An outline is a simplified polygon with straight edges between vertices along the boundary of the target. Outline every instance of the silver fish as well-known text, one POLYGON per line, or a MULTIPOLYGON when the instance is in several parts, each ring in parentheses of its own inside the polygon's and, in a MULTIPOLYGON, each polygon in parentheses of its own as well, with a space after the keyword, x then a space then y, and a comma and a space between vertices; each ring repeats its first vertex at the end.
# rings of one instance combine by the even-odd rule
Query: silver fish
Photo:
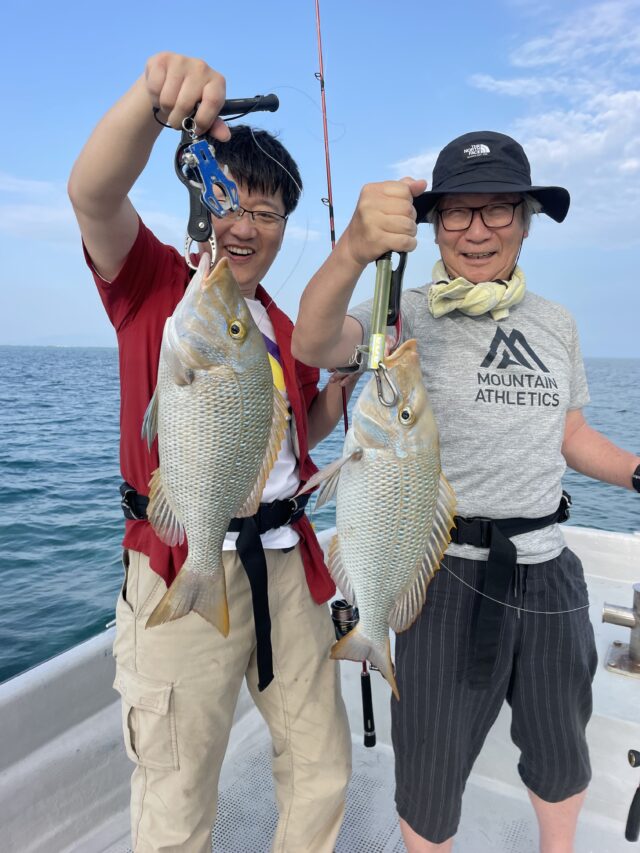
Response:
POLYGON ((390 652, 389 627, 398 633, 409 628, 424 606, 427 588, 449 543, 455 508, 455 496, 441 469, 437 426, 422 379, 415 339, 407 341, 383 362, 400 398, 391 408, 380 403, 375 377, 366 385, 355 406, 351 425, 344 442, 343 457, 318 473, 305 485, 305 491, 322 482, 316 508, 337 494, 336 533, 329 546, 328 568, 337 587, 359 610, 360 619, 356 627, 334 645, 331 654, 333 659, 370 660, 382 673, 399 699, 390 652))
POLYGON ((147 621, 146 627, 155 626, 195 611, 228 636, 229 620, 221 547, 231 518, 256 513, 265 483, 278 454, 287 427, 287 407, 281 394, 275 389, 265 344, 225 259, 221 259, 212 271, 205 255, 173 315, 166 321, 160 355, 157 386, 144 418, 142 433, 150 448, 157 433, 160 463, 150 482, 148 518, 159 537, 169 546, 188 541, 188 556, 177 577, 147 621))

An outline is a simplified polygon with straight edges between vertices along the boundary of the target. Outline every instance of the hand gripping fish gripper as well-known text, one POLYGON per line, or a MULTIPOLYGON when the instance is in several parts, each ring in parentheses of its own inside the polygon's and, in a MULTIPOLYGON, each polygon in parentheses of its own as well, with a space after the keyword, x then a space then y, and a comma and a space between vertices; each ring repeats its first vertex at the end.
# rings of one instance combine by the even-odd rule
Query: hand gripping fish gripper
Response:
POLYGON ((387 327, 395 326, 396 332, 393 350, 398 345, 401 335, 400 303, 407 256, 406 252, 399 253, 399 260, 396 269, 392 268, 392 252, 389 251, 376 260, 376 277, 371 320, 371 330, 368 345, 364 344, 356 348, 356 353, 354 358, 355 366, 347 369, 356 371, 366 356, 366 369, 374 371, 376 380, 378 397, 382 405, 392 407, 398 400, 398 392, 384 365, 387 327))
MULTIPOLYGON (((208 135, 198 137, 195 132, 194 112, 182 122, 181 138, 176 150, 174 161, 175 170, 178 177, 188 190, 190 207, 184 251, 185 260, 193 268, 190 257, 191 242, 211 242, 212 256, 216 254, 210 214, 220 218, 239 208, 237 187, 216 161, 214 140, 208 135)), ((255 111, 277 111, 280 102, 275 94, 244 99, 234 99, 225 101, 218 116, 236 119, 255 111)))

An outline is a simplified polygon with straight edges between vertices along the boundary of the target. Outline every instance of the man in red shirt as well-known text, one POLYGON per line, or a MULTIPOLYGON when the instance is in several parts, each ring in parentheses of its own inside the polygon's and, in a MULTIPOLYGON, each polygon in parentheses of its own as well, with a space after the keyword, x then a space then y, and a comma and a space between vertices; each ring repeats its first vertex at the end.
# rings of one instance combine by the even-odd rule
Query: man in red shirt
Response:
POLYGON ((101 120, 76 161, 69 183, 69 192, 98 291, 118 337, 121 389, 121 466, 129 508, 124 541, 125 579, 116 612, 116 689, 122 694, 125 747, 136 766, 132 778, 131 815, 133 851, 209 851, 217 801, 217 784, 240 687, 245 676, 254 700, 271 730, 279 821, 272 850, 321 853, 332 851, 341 823, 350 768, 350 735, 336 665, 328 656, 334 636, 326 601, 335 592, 310 523, 290 499, 316 469, 308 450, 331 431, 341 413, 341 393, 337 382, 318 392, 319 372, 294 360, 290 346, 292 325, 260 285, 281 247, 288 215, 295 207, 302 187, 296 163, 272 135, 240 125, 231 131, 217 116, 225 97, 225 79, 200 60, 163 52, 148 60, 145 73, 101 120), (180 253, 159 241, 140 219, 127 195, 145 166, 162 126, 153 116, 177 128, 196 106, 196 133, 209 133, 216 141, 216 158, 238 185, 240 210, 213 221, 216 260, 226 257, 268 348, 275 383, 291 411, 290 428, 261 498, 265 512, 248 552, 232 522, 223 550, 231 627, 227 639, 196 613, 145 631, 145 623, 186 559, 186 546, 171 548, 160 541, 144 516, 144 501, 152 471, 158 466, 157 444, 149 452, 141 437, 141 421, 156 384, 163 325, 184 293, 191 271, 180 253), (249 564, 263 567, 262 600, 249 564), (256 628, 265 614, 271 629, 256 638, 256 628))

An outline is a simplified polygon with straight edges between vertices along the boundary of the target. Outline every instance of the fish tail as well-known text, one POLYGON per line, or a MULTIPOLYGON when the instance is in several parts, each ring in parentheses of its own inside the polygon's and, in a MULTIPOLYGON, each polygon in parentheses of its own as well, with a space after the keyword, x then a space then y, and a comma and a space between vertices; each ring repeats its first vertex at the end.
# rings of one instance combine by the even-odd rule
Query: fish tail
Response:
POLYGON ((331 658, 337 660, 349 660, 360 661, 367 660, 380 671, 391 687, 395 697, 399 700, 399 693, 395 677, 393 663, 391 658, 390 641, 388 637, 385 644, 378 644, 371 641, 361 630, 360 625, 356 625, 356 627, 334 645, 331 650, 331 658))
POLYGON ((190 570, 186 562, 161 600, 150 615, 146 623, 146 629, 178 619, 192 611, 197 613, 221 632, 226 637, 229 632, 229 617, 224 570, 221 568, 212 575, 204 575, 190 570))

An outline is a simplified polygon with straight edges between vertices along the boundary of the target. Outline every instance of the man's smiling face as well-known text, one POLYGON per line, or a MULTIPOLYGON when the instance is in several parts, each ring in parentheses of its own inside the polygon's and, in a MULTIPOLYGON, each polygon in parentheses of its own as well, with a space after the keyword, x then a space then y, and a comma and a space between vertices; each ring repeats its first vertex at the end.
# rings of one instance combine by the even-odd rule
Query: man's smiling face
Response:
MULTIPOLYGON (((286 224, 284 220, 280 220, 273 225, 265 225, 253 220, 250 214, 244 213, 241 218, 231 215, 221 218, 213 218, 213 225, 216 241, 216 261, 223 257, 229 258, 231 269, 243 295, 249 298, 254 298, 256 289, 270 268, 281 246, 286 224)), ((238 183, 239 202, 240 206, 250 211, 262 211, 275 213, 284 216, 284 206, 279 189, 275 195, 248 192, 238 183)))
MULTIPOLYGON (((512 224, 500 228, 486 227, 478 210, 474 212, 471 224, 464 231, 446 231, 441 221, 437 221, 436 241, 439 246, 443 262, 451 278, 461 276, 473 283, 503 279, 508 279, 514 268, 523 239, 527 236, 523 223, 523 204, 515 208, 512 224)), ((522 197, 516 193, 474 193, 444 196, 438 206, 438 211, 454 208, 475 208, 485 205, 505 202, 516 203, 521 201, 522 197)))

